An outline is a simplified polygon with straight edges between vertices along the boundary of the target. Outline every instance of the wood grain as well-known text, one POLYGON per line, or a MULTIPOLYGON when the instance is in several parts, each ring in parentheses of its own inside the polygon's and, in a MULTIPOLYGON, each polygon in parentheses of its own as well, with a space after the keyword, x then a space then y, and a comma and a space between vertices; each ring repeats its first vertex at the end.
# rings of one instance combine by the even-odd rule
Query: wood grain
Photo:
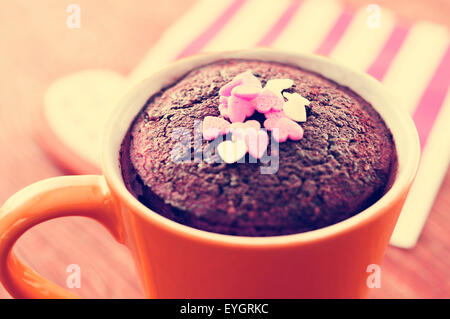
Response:
MULTIPOLYGON (((36 2, 35 0, 0 1, 0 151, 0 204, 24 186, 44 178, 63 174, 42 151, 34 141, 32 110, 41 107, 44 90, 57 77, 85 68, 110 68, 125 74, 130 71, 168 25, 177 19, 195 0, 139 1, 128 2, 117 0, 82 0, 72 1, 50 0, 36 2), (65 24, 66 8, 69 3, 79 3, 82 11, 82 24, 80 29, 68 29, 65 24)), ((75 292, 83 297, 96 298, 139 298, 144 296, 135 272, 133 262, 126 248, 114 242, 110 235, 99 225, 90 220, 78 217, 51 220, 34 228, 19 240, 14 250, 24 261, 48 278, 64 286, 67 275, 66 268, 71 263, 80 264, 82 273, 82 287, 75 292)), ((428 221, 418 244, 413 250, 405 250, 389 247, 382 268, 382 288, 371 290, 370 298, 450 298, 450 246, 448 232, 450 225, 450 172, 448 172, 432 210, 428 221)), ((450 8, 448 2, 442 0, 424 1, 398 1, 373 1, 393 8, 409 19, 422 17, 449 24, 450 8)), ((346 0, 352 6, 366 5, 370 1, 346 0)), ((9 294, 0 285, 0 298, 10 298, 9 294)))

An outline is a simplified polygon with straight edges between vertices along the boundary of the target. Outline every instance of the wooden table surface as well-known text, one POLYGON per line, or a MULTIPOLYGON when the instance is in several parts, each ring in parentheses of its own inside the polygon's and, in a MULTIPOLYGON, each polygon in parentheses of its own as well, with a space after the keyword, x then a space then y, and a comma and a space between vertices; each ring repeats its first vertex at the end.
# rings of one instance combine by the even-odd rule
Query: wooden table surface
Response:
MULTIPOLYGON (((72 1, 50 0, 41 1, 11 0, 0 2, 0 203, 25 186, 44 178, 65 174, 45 155, 33 139, 33 119, 30 111, 42 106, 43 93, 48 85, 58 77, 84 68, 111 68, 126 75, 131 70, 164 30, 192 4, 195 0, 137 1, 129 2, 118 0, 80 0, 72 1), (82 12, 82 24, 80 29, 67 29, 65 22, 67 16, 66 7, 71 3, 80 4, 82 12)), ((21 238, 15 248, 16 253, 29 265, 33 267, 43 275, 61 285, 65 285, 67 275, 66 266, 75 263, 81 266, 82 288, 73 290, 83 297, 96 298, 142 298, 143 294, 135 272, 133 263, 127 249, 114 242, 110 235, 99 225, 92 221, 81 217, 71 217, 47 222, 32 229, 21 238)), ((416 247, 410 251, 389 247, 381 269, 382 287, 370 290, 370 298, 450 298, 450 238, 448 234, 450 227, 450 171, 448 171, 423 233, 416 247)), ((449 25, 450 3, 444 0, 423 1, 419 0, 375 1, 346 0, 353 6, 366 5, 371 2, 386 5, 407 18, 425 18, 449 25)), ((10 298, 9 294, 0 286, 0 298, 10 298)))

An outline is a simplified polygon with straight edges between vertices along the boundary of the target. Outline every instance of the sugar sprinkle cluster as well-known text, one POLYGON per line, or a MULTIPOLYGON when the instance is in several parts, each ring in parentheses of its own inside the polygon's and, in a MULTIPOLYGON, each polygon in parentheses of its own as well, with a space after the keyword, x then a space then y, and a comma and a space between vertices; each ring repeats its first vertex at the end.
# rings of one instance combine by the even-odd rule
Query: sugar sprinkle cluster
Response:
POLYGON ((222 117, 208 116, 204 118, 202 126, 203 139, 210 141, 221 135, 232 134, 232 140, 227 140, 220 143, 217 148, 219 156, 228 164, 236 162, 248 153, 258 159, 263 156, 269 143, 268 131, 272 132, 273 139, 279 143, 289 140, 300 140, 303 136, 303 128, 297 123, 306 121, 306 107, 311 102, 297 93, 282 92, 293 86, 294 82, 290 79, 273 79, 268 81, 263 88, 260 80, 249 70, 236 76, 219 90, 220 100, 219 110, 222 117), (260 123, 255 120, 246 120, 256 112, 263 113, 266 119, 263 124, 266 130, 261 129, 260 123))

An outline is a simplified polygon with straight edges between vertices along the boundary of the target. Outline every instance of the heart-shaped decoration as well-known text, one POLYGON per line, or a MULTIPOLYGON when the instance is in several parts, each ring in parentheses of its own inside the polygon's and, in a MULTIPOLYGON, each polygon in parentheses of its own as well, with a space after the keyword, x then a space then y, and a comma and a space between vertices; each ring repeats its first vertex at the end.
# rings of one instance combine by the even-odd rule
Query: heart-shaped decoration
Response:
POLYGON ((259 86, 244 85, 241 85, 234 87, 231 92, 231 95, 235 96, 242 99, 251 100, 255 98, 259 95, 261 91, 261 87, 259 86))
POLYGON ((250 120, 243 123, 238 122, 230 124, 230 128, 229 131, 237 138, 244 138, 247 130, 251 129, 257 131, 261 128, 260 124, 258 121, 254 120, 250 120))
POLYGON ((231 96, 231 91, 236 87, 242 84, 242 79, 235 79, 230 82, 226 84, 219 90, 219 94, 222 96, 227 97, 231 96))
POLYGON ((227 134, 230 128, 230 123, 222 118, 211 116, 206 116, 203 120, 202 124, 202 128, 203 138, 206 140, 213 140, 219 135, 227 134))
POLYGON ((220 104, 218 108, 220 113, 220 115, 222 115, 225 119, 229 119, 229 115, 228 108, 221 104, 220 104))
POLYGON ((234 88, 240 85, 252 86, 261 87, 261 83, 258 78, 257 78, 253 75, 251 71, 248 71, 241 73, 234 77, 233 80, 226 84, 219 90, 219 95, 227 97, 231 96, 231 93, 234 88))
POLYGON ((257 111, 261 113, 266 113, 272 110, 278 111, 282 109, 284 102, 282 95, 266 89, 263 89, 257 97, 252 100, 252 102, 257 111))
POLYGON ((272 112, 265 113, 266 120, 263 122, 265 128, 269 131, 270 131, 274 128, 276 123, 280 118, 287 117, 285 113, 282 111, 270 111, 272 112))
POLYGON ((228 106, 228 97, 222 96, 220 96, 220 105, 221 105, 227 108, 228 106))
POLYGON ((238 139, 234 141, 227 140, 222 142, 217 146, 217 150, 219 155, 225 163, 229 164, 234 163, 241 159, 247 152, 247 145, 243 139, 238 139))
POLYGON ((254 112, 254 108, 253 104, 246 100, 234 96, 230 96, 228 102, 229 105, 228 110, 228 115, 231 122, 244 122, 245 118, 251 116, 254 112))
POLYGON ((241 73, 236 76, 235 79, 240 80, 242 80, 242 84, 244 85, 253 86, 257 86, 261 88, 262 87, 261 84, 260 80, 253 74, 251 70, 247 70, 247 71, 241 73))
POLYGON ((276 93, 281 93, 282 91, 287 89, 293 86, 294 82, 293 80, 289 79, 272 79, 268 81, 267 82, 264 88, 272 91, 276 93))
POLYGON ((302 122, 306 121, 306 110, 305 106, 311 102, 297 93, 292 94, 288 93, 283 94, 289 100, 283 104, 283 111, 287 117, 293 120, 298 122, 302 122))
POLYGON ((249 154, 258 159, 262 157, 264 154, 267 148, 269 141, 269 137, 266 131, 264 130, 256 130, 252 128, 253 129, 248 129, 246 132, 245 139, 247 146, 249 154))
POLYGON ((303 130, 301 126, 297 123, 286 117, 281 117, 283 118, 278 119, 275 124, 272 130, 272 135, 277 143, 285 142, 288 138, 292 140, 300 140, 303 136, 303 130))

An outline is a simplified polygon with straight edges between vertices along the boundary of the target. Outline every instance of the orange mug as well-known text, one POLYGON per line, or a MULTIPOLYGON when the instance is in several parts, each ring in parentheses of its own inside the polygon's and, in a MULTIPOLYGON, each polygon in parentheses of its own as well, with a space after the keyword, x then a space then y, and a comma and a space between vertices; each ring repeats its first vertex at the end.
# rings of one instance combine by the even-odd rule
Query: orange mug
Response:
POLYGON ((420 150, 416 129, 410 117, 400 109, 395 101, 381 84, 369 76, 352 70, 319 56, 289 53, 266 49, 249 50, 198 55, 178 61, 158 71, 139 84, 122 99, 109 120, 103 141, 102 158, 103 176, 65 176, 43 180, 25 188, 14 195, 0 208, 0 278, 4 286, 16 298, 72 298, 76 296, 67 290, 47 280, 23 264, 12 251, 13 245, 22 234, 35 225, 57 217, 78 215, 93 218, 105 226, 113 235, 116 240, 129 248, 147 296, 151 298, 359 298, 368 295, 368 265, 380 264, 418 166, 420 150), (360 213, 336 224, 316 230, 297 234, 268 237, 246 237, 218 234, 195 229, 170 220, 147 208, 128 192, 123 181, 119 164, 119 149, 126 132, 148 98, 192 69, 228 57, 283 62, 316 72, 354 90, 373 105, 392 132, 398 157, 398 169, 392 186, 381 199, 360 213))

